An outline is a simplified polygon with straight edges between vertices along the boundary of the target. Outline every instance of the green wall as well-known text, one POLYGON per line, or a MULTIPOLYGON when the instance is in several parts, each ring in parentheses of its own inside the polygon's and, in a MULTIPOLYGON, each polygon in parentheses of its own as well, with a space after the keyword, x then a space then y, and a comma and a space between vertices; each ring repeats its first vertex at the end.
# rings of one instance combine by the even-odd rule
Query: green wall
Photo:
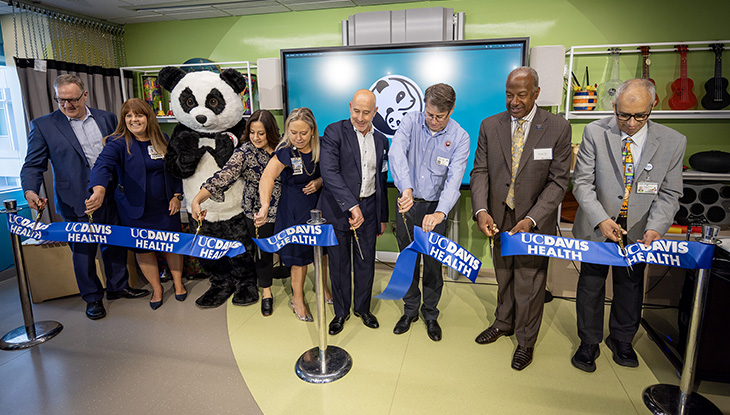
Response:
MULTIPOLYGON (((466 39, 530 36, 531 46, 563 44, 567 47, 578 45, 730 39, 728 26, 711 17, 730 16, 730 1, 695 1, 690 4, 677 0, 659 1, 525 0, 518 2, 499 2, 484 0, 455 0, 416 2, 403 4, 196 20, 126 25, 125 42, 128 65, 179 64, 190 58, 201 57, 217 61, 254 61, 259 58, 278 57, 280 48, 291 48, 341 45, 341 21, 358 12, 431 7, 449 7, 466 14, 466 39)), ((711 149, 730 151, 730 121, 693 120, 661 122, 684 133, 688 137, 687 156, 699 151, 711 149)), ((469 219, 471 212, 470 193, 464 191, 461 200, 460 243, 490 265, 488 243, 469 219)), ((652 54, 651 76, 656 80, 660 97, 664 99, 668 84, 679 76, 679 55, 672 53, 652 54)), ((689 57, 689 76, 695 80, 695 93, 700 99, 704 94, 703 83, 714 74, 714 55, 710 52, 692 52, 689 57)), ((581 82, 585 65, 589 66, 591 83, 600 83, 607 74, 607 58, 601 57, 582 58, 576 62, 576 74, 581 82)), ((621 77, 625 79, 642 75, 640 57, 621 55, 621 77)), ((378 250, 397 250, 394 237, 389 232, 378 241, 378 250)), ((578 143, 586 121, 575 121, 573 129, 573 141, 578 143)), ((343 107, 343 118, 347 116, 347 109, 343 107)), ((394 191, 390 199, 395 200, 394 191)))

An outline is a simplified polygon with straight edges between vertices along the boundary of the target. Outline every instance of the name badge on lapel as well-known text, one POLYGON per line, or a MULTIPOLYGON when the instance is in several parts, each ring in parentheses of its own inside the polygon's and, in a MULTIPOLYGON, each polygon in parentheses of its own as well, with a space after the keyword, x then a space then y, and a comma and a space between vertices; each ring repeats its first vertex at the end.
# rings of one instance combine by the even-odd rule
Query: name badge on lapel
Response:
POLYGON ((303 173, 303 163, 301 158, 299 157, 292 157, 291 160, 293 172, 293 175, 299 175, 303 173))
POLYGON ((164 157, 156 151, 152 145, 149 145, 148 148, 148 153, 151 159, 154 160, 163 159, 164 157))
POLYGON ((637 190, 636 190, 638 194, 658 194, 658 190, 659 186, 658 182, 642 181, 637 183, 637 190))
POLYGON ((552 152, 552 148, 536 148, 535 150, 534 148, 533 156, 534 160, 551 160, 553 159, 552 152))
POLYGON ((387 160, 383 160, 382 166, 381 173, 385 173, 388 172, 389 167, 388 166, 388 162, 387 160))
POLYGON ((442 157, 437 157, 437 164, 443 166, 448 166, 450 160, 446 158, 442 157))

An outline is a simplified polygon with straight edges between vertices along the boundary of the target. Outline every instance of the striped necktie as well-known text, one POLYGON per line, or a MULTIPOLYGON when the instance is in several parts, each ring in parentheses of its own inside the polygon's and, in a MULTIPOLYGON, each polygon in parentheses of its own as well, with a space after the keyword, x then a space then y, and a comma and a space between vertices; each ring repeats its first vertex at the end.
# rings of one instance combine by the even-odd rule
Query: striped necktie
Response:
POLYGON ((633 141, 630 137, 627 138, 622 152, 624 169, 624 180, 625 190, 621 209, 618 217, 627 218, 628 202, 634 178, 634 162, 630 147, 633 141))
POLYGON ((517 119, 518 126, 512 136, 512 144, 511 148, 512 156, 512 160, 511 181, 506 200, 506 204, 509 208, 514 210, 515 205, 514 202, 514 189, 517 172, 524 146, 525 136, 524 125, 527 121, 523 119, 517 119))

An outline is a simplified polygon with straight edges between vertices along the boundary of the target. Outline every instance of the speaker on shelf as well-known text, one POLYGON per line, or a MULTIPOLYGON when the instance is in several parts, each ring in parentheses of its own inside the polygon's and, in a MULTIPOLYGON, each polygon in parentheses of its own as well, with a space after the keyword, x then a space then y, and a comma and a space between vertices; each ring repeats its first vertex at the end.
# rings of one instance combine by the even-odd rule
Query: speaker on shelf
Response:
POLYGON ((684 182, 683 195, 679 200, 680 206, 675 218, 675 222, 681 225, 686 225, 692 222, 702 222, 720 226, 726 229, 730 224, 730 184, 724 183, 684 182))

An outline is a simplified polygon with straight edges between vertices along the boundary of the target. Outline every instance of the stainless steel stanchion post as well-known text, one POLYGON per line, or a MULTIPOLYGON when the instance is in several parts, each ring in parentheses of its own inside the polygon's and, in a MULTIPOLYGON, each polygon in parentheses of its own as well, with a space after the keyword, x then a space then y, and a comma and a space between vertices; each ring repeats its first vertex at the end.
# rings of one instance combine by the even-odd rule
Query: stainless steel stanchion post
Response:
MULTIPOLYGON (((297 360, 295 367, 296 374, 303 380, 310 383, 328 383, 344 377, 352 367, 352 358, 345 350, 335 346, 327 346, 327 338, 323 279, 324 275, 322 265, 322 247, 315 245, 314 250, 315 284, 317 309, 317 321, 319 333, 319 346, 308 350, 297 360)), ((325 220, 321 216, 321 210, 314 209, 310 211, 311 219, 306 223, 314 225, 324 224, 325 220)))
MULTIPOLYGON (((19 236, 11 233, 10 236, 15 264, 22 311, 24 322, 24 326, 15 329, 7 333, 0 341, 0 349, 5 350, 16 350, 28 348, 35 346, 48 340, 60 333, 63 327, 60 323, 53 321, 46 321, 34 322, 29 286, 26 275, 23 254, 21 247, 21 241, 19 236)), ((0 213, 18 213, 16 199, 3 200, 4 208, 0 213)))
MULTIPOLYGON (((658 384, 647 387, 643 393, 643 400, 646 406, 656 415, 722 415, 721 411, 710 401, 698 393, 692 392, 698 351, 698 335, 701 327, 710 269, 700 269, 697 275, 696 284, 693 300, 693 305, 689 325, 683 367, 679 386, 666 384, 658 384)), ((703 225, 703 237, 699 242, 711 244, 715 244, 719 231, 719 226, 713 225, 703 225)))

